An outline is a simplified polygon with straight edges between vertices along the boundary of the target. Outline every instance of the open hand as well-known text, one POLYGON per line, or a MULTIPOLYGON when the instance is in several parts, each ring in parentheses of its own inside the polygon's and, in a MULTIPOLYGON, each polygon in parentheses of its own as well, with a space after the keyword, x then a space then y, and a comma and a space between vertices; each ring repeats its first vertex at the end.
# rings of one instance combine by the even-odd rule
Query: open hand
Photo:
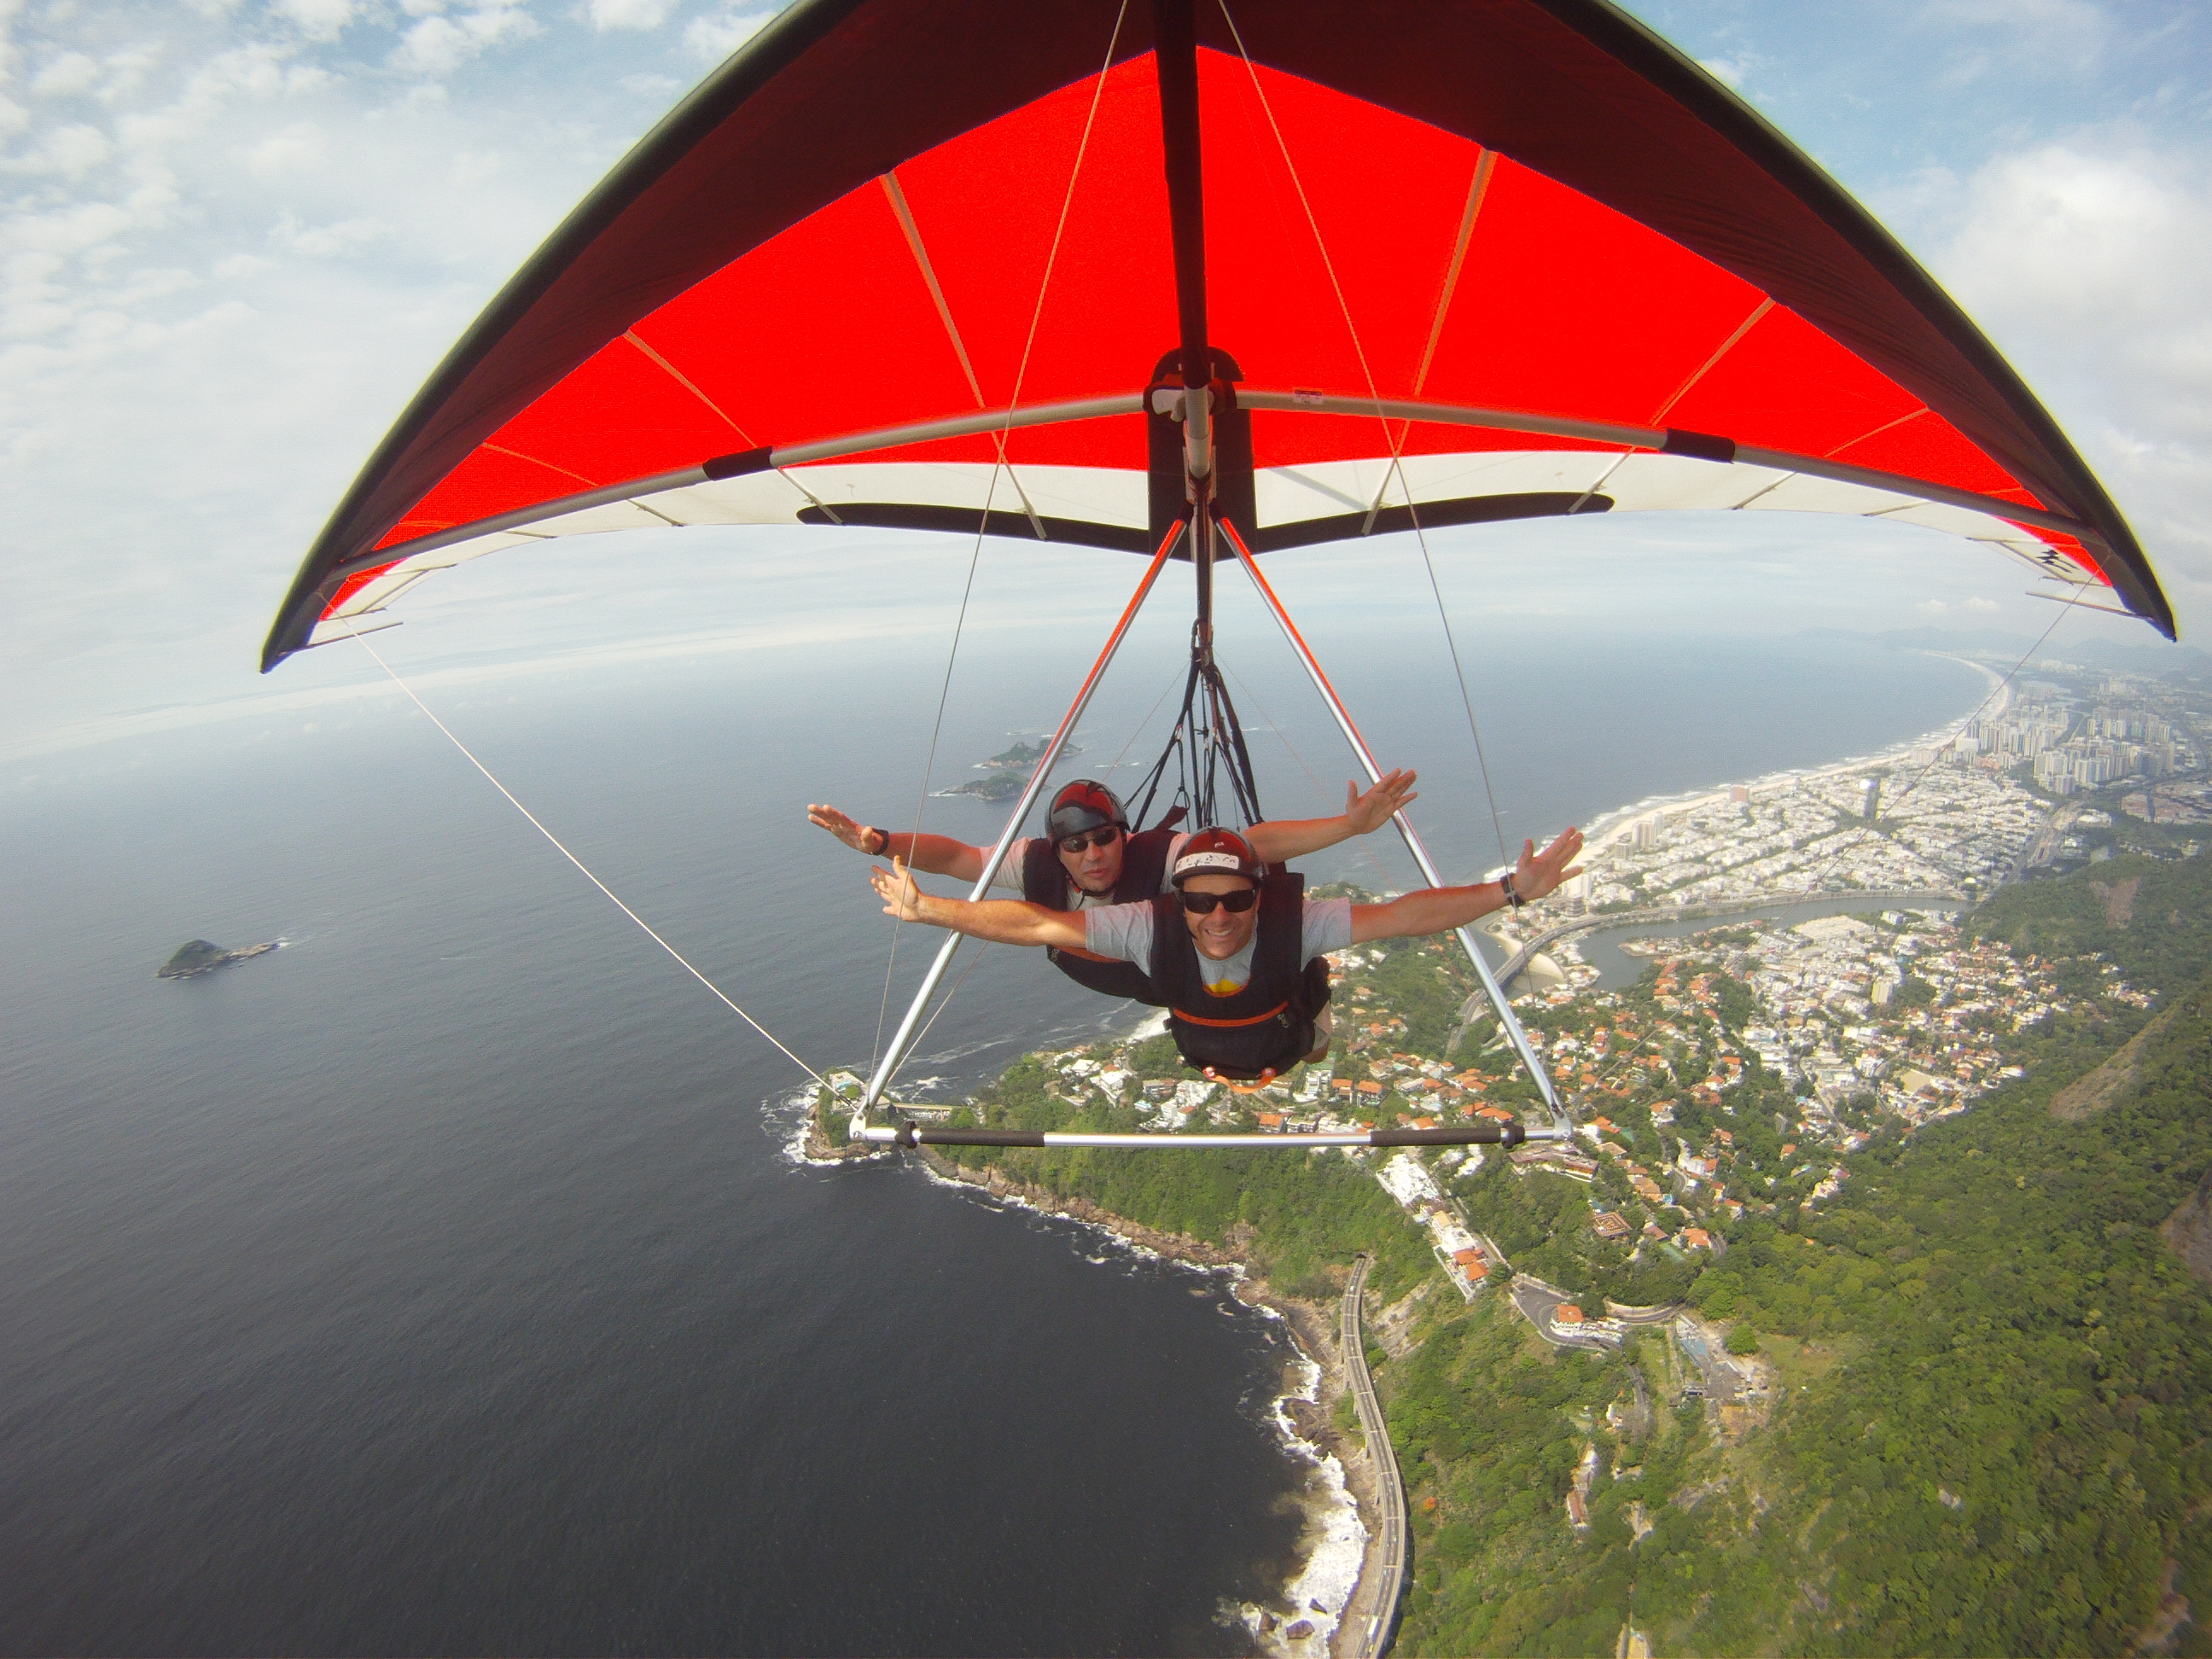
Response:
POLYGON ((1418 797, 1413 789, 1418 774, 1408 769, 1395 769, 1364 793, 1360 792, 1356 782, 1348 782, 1346 816, 1355 835, 1366 835, 1385 824, 1399 811, 1418 797))
POLYGON ((870 870, 870 880, 878 895, 885 900, 884 912, 905 921, 922 921, 921 895, 913 880, 910 871, 902 860, 894 858, 890 872, 876 866, 870 870))
POLYGON ((806 811, 810 823, 828 832, 854 850, 866 852, 873 838, 872 828, 860 824, 839 809, 827 804, 811 804, 806 811))
POLYGON ((1571 864, 1583 849, 1583 839, 1579 829, 1571 827, 1539 854, 1532 840, 1526 841, 1515 868, 1513 881, 1515 891, 1524 900, 1540 899, 1555 890, 1565 878, 1581 872, 1582 866, 1571 864))

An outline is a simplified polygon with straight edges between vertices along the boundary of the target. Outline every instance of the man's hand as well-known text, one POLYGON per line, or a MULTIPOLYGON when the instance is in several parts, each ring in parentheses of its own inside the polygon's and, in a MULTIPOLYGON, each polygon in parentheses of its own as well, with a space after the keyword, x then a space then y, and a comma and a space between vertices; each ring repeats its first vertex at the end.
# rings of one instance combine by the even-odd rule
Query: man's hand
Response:
POLYGON ((1553 891, 1567 878, 1581 872, 1581 866, 1568 866, 1583 849, 1583 838, 1578 829, 1571 827, 1539 854, 1532 840, 1527 840, 1516 866, 1513 878, 1514 891, 1524 901, 1540 899, 1553 891))
POLYGON ((914 882, 910 872, 902 861, 894 858, 891 871, 887 872, 879 867, 871 867, 870 880, 876 890, 885 901, 884 912, 905 921, 920 922, 924 921, 921 907, 922 896, 914 882))
POLYGON ((871 828, 858 823, 842 811, 826 804, 810 804, 807 813, 809 823, 831 834, 845 844, 857 851, 868 852, 874 836, 871 828))
POLYGON ((1353 835, 1368 835, 1389 822, 1395 813, 1418 797, 1413 789, 1418 775, 1408 769, 1395 769, 1363 794, 1355 781, 1348 782, 1345 816, 1353 835))

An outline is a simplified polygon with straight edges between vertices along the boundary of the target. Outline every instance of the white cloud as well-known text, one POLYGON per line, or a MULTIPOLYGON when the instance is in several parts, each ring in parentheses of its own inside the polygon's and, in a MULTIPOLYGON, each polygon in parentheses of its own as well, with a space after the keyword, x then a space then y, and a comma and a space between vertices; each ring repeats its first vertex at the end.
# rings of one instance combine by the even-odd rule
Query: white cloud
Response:
POLYGON ((582 12, 464 0, 357 0, 334 42, 335 5, 112 0, 21 9, 0 0, 0 77, 15 64, 0 112, 0 496, 9 502, 11 556, 0 562, 0 737, 122 708, 258 693, 254 648, 293 567, 362 459, 474 314, 658 111, 616 80, 665 68, 666 45, 635 32, 596 35, 582 12), (473 64, 495 95, 445 98, 422 53, 395 64, 410 31, 432 20, 458 32, 439 63, 473 64), (557 29, 587 53, 550 52, 502 82, 509 43, 557 29), (45 70, 47 97, 27 91, 45 70))
POLYGON ((451 75, 463 64, 497 44, 530 37, 540 32, 537 20, 517 0, 487 0, 486 3, 451 16, 441 13, 425 16, 406 30, 391 61, 402 71, 440 78, 451 75))
POLYGON ((1732 89, 1741 89, 1747 71, 1747 61, 1715 57, 1698 60, 1700 67, 1732 89))
POLYGON ((56 56, 43 65, 30 84, 30 92, 37 97, 74 97, 89 90, 98 79, 100 66, 96 59, 81 52, 65 52, 56 56))
POLYGON ((770 21, 773 12, 757 9, 724 12, 696 17, 685 27, 684 47, 694 58, 716 62, 729 56, 770 21))
POLYGON ((273 0, 272 12, 292 21, 308 40, 323 40, 333 39, 355 20, 358 9, 355 0, 273 0))
POLYGON ((28 154, 9 158, 4 164, 5 171, 27 173, 56 173, 76 179, 107 159, 112 147, 107 135, 94 125, 74 124, 49 130, 36 149, 28 154))
POLYGON ((2212 449, 2212 320, 2202 301, 2212 262, 2212 158, 2148 143, 2130 128, 2089 131, 1995 159, 1965 180, 1937 180, 1929 189, 1952 228, 1934 258, 1937 272, 2047 402, 2127 514, 2186 622, 2202 629, 2212 620, 2212 478, 2204 464, 2212 449))
POLYGON ((244 159, 250 171, 263 177, 315 170, 324 162, 328 150, 328 137, 323 128, 313 122, 295 123, 262 137, 245 149, 244 159))
POLYGON ((1958 86, 2007 70, 2064 76, 2092 76, 2099 70, 2118 33, 2116 18, 2094 0, 1926 0, 1917 20, 1927 29, 1952 36, 1955 47, 1940 70, 1940 83, 1958 86))
POLYGON ((612 29, 651 30, 661 27, 673 7, 674 0, 591 0, 589 13, 593 26, 601 32, 612 29))
POLYGON ((392 236, 392 228, 374 218, 364 218, 319 226, 303 226, 288 211, 282 215, 269 235, 271 245, 282 250, 319 258, 353 253, 371 243, 392 236))

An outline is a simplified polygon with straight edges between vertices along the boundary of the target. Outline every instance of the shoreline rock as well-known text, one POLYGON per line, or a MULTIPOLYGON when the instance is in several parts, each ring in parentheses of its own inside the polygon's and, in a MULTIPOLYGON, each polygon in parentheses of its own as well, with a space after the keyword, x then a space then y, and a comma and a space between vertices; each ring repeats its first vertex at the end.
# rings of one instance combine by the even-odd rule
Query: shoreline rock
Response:
MULTIPOLYGON (((1212 1245, 1184 1234, 1171 1234, 1119 1216, 1082 1197, 1070 1198, 1006 1176, 1001 1170, 969 1170, 924 1146, 919 1154, 933 1174, 1033 1208, 1099 1228, 1159 1256, 1212 1269, 1237 1271, 1231 1292, 1241 1303, 1273 1312, 1284 1321, 1296 1352, 1317 1371, 1311 1400, 1286 1392, 1277 1402, 1279 1411, 1320 1461, 1334 1458, 1342 1472, 1344 1489, 1367 1536, 1360 1568, 1336 1613, 1328 1648, 1332 1656, 1347 1651, 1350 1626, 1346 1615, 1379 1566, 1380 1513, 1375 1464, 1361 1436, 1346 1434, 1335 1423, 1335 1409, 1348 1390, 1334 1309, 1277 1291, 1233 1247, 1250 1241, 1232 1232, 1231 1248, 1212 1245)), ((1306 1609, 1295 1609, 1262 1626, 1261 1641, 1279 1629, 1289 1638, 1290 1621, 1308 1622, 1306 1609)), ((851 1157, 859 1148, 835 1148, 822 1141, 825 1157, 851 1157)))

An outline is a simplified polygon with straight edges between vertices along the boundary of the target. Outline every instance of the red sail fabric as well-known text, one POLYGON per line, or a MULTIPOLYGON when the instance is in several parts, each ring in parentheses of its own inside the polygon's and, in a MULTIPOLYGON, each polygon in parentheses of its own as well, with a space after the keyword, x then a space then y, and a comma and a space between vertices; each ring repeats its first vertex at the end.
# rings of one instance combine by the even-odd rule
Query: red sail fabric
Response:
MULTIPOLYGON (((1358 6, 1280 0, 1236 20, 1201 13, 1200 67, 1210 332, 1250 387, 1328 393, 1330 411, 1264 407, 1252 423, 1263 522, 1344 512, 1295 506, 1294 476, 1364 501, 1401 453, 1399 486, 1416 502, 1528 490, 1612 505, 1876 512, 1995 541, 2065 580, 2098 582, 2169 634, 2166 601, 2122 519, 2051 421, 1969 323, 1872 222, 1747 109, 1634 23, 1595 0, 1358 6), (1732 468, 1583 436, 1336 411, 1376 397, 1715 436, 1736 447, 1888 475, 1887 485, 1815 479, 1778 460, 1732 468), (1950 507, 1923 507, 1911 483, 1954 492, 1950 507), (2050 522, 2008 522, 2006 503, 2050 522)), ((269 641, 267 666, 307 641, 319 619, 378 607, 432 568, 526 538, 658 522, 790 522, 844 501, 969 503, 1001 451, 1027 511, 1069 523, 1139 526, 1147 434, 1135 412, 949 438, 782 467, 744 487, 709 481, 705 463, 896 426, 1139 392, 1176 332, 1157 84, 1146 20, 1132 8, 1102 77, 1117 14, 1106 5, 848 0, 797 6, 711 79, 604 185, 495 302, 381 447, 309 556, 269 641)))

